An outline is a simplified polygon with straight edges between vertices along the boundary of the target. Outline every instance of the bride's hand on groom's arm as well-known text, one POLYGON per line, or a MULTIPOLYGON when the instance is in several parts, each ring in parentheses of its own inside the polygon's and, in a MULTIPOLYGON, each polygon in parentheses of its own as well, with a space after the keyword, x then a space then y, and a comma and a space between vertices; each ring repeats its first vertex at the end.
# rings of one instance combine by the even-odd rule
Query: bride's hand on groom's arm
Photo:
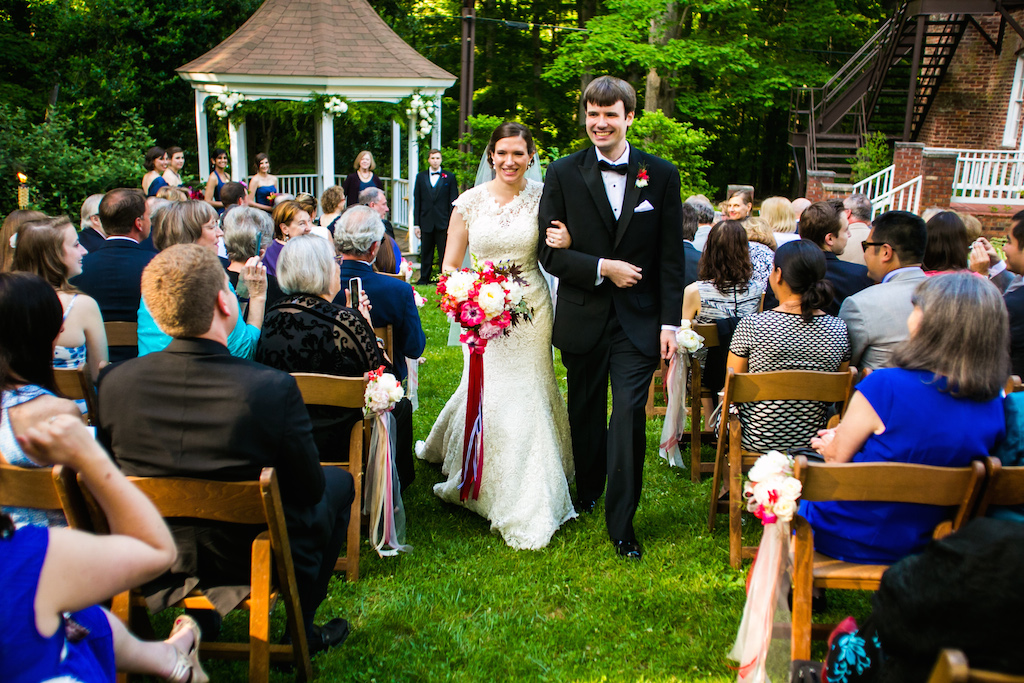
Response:
POLYGON ((560 221, 552 220, 551 225, 555 227, 546 228, 546 244, 549 248, 562 249, 569 248, 573 242, 566 226, 560 221))
POLYGON ((617 287, 624 288, 632 287, 642 279, 641 268, 622 260, 606 259, 602 259, 601 264, 600 275, 611 280, 617 287))

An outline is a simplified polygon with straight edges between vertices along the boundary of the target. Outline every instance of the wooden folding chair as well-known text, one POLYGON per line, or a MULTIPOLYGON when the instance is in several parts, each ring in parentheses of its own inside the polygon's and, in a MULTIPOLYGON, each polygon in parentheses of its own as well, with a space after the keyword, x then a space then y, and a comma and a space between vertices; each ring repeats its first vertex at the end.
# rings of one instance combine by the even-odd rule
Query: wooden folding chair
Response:
POLYGON ((60 465, 49 468, 25 468, 0 462, 0 506, 26 508, 46 511, 62 509, 70 527, 90 530, 89 516, 77 484, 75 471, 60 465))
POLYGON ((1011 375, 1008 379, 1005 388, 1005 392, 1007 395, 1024 390, 1024 384, 1019 376, 1015 375, 1011 375))
POLYGON ((137 323, 133 322, 119 321, 104 322, 104 324, 108 347, 127 346, 138 346, 137 323))
MULTIPOLYGON (((366 418, 352 426, 348 446, 343 458, 321 463, 346 469, 354 479, 355 495, 352 505, 348 530, 346 556, 336 559, 335 572, 345 571, 348 581, 357 581, 359 576, 360 534, 362 497, 361 486, 363 462, 367 452, 368 437, 371 421, 366 418)), ((291 373, 296 380, 305 405, 364 409, 366 381, 362 378, 352 378, 312 373, 291 373)))
MULTIPOLYGON (((293 662, 298 680, 307 681, 312 678, 312 669, 290 546, 275 468, 263 468, 259 481, 232 482, 166 477, 128 477, 150 499, 163 517, 170 520, 184 518, 247 525, 266 525, 267 529, 255 538, 252 545, 250 595, 238 607, 250 611, 248 643, 202 642, 200 652, 203 658, 249 659, 249 681, 268 682, 270 661, 293 662), (285 604, 290 644, 270 644, 270 616, 272 607, 280 598, 285 604)), ((137 588, 115 596, 110 610, 134 632, 149 629, 145 600, 137 588), (146 619, 146 623, 137 623, 140 618, 146 619)), ((174 606, 195 609, 214 609, 213 605, 201 590, 195 590, 174 606)), ((96 500, 82 487, 96 529, 108 530, 107 520, 96 500)))
POLYGON ((1024 505, 1024 466, 1008 467, 1003 467, 1000 460, 994 457, 988 457, 985 462, 986 474, 983 490, 976 509, 971 517, 982 517, 986 516, 991 506, 1019 506, 1024 505))
POLYGON ((375 336, 383 340, 384 351, 388 358, 393 364, 395 360, 393 330, 393 325, 385 325, 387 326, 375 327, 373 328, 375 336))
MULTIPOLYGON (((690 433, 691 481, 695 483, 699 483, 703 474, 714 474, 714 463, 702 463, 700 454, 702 443, 715 441, 714 425, 708 425, 708 429, 701 426, 703 404, 701 399, 710 399, 716 397, 716 393, 705 387, 702 383, 702 372, 699 361, 694 360, 690 366, 690 433)), ((697 324, 693 326, 694 331, 704 338, 704 348, 710 348, 720 346, 717 324, 697 324)))
POLYGON ((397 273, 379 273, 401 281, 405 283, 408 283, 405 276, 401 274, 397 273))
POLYGON ((1024 683, 1024 676, 1007 674, 970 668, 967 658, 961 650, 943 649, 940 653, 928 679, 927 683, 1024 683))
POLYGON ((96 404, 97 400, 95 389, 89 380, 84 366, 77 368, 54 368, 54 376, 58 392, 73 400, 85 400, 87 411, 84 416, 89 424, 97 424, 96 404))
POLYGON ((855 371, 829 373, 825 372, 792 370, 760 373, 734 373, 731 369, 727 371, 721 410, 720 430, 709 505, 708 529, 713 530, 717 513, 729 513, 729 545, 730 565, 737 569, 745 558, 753 558, 756 547, 742 547, 741 516, 746 510, 743 494, 743 473, 749 470, 761 454, 743 449, 741 424, 738 417, 730 414, 730 405, 772 400, 806 400, 842 404, 841 415, 852 392, 855 371), (727 469, 729 501, 719 499, 719 489, 727 469))
MULTIPOLYGON (((937 526, 933 536, 939 537, 960 527, 974 510, 985 476, 985 465, 980 461, 973 461, 970 466, 958 468, 898 463, 850 463, 834 464, 810 462, 802 455, 796 458, 794 477, 802 482, 801 501, 862 501, 923 504, 955 508, 948 521, 937 526)), ((869 565, 843 562, 814 551, 814 539, 810 524, 798 514, 792 521, 794 564, 793 574, 792 659, 809 659, 812 634, 825 639, 833 626, 812 627, 811 606, 813 588, 855 590, 877 590, 882 576, 889 565, 869 565)))

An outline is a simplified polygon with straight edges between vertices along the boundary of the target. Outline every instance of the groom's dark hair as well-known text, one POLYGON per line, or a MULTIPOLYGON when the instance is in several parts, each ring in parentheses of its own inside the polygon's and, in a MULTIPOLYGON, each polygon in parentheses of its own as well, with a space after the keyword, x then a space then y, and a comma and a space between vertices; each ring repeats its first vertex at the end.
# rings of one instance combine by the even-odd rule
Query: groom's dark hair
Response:
POLYGON ((621 79, 606 75, 597 78, 590 82, 583 93, 584 104, 593 104, 597 106, 609 107, 622 100, 626 114, 635 111, 636 101, 636 94, 634 88, 627 82, 621 79))

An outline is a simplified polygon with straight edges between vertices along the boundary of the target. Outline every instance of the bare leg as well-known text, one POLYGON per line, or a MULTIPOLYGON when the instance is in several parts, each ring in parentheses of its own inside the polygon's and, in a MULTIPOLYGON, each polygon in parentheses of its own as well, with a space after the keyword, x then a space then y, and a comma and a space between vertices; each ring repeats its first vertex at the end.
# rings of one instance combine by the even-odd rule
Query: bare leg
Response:
POLYGON ((104 610, 112 631, 116 666, 118 671, 151 675, 163 678, 170 676, 174 669, 179 651, 188 652, 192 645, 193 635, 191 629, 183 629, 166 641, 144 641, 137 638, 129 631, 120 620, 104 610))

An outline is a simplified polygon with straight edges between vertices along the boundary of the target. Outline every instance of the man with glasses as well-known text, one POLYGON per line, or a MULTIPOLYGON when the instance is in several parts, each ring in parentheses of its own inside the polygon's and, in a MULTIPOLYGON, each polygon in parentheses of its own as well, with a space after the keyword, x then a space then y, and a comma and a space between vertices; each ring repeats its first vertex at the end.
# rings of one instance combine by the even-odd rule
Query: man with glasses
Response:
POLYGON ((879 216, 874 220, 867 240, 861 243, 869 277, 877 284, 847 298, 839 311, 839 316, 847 323, 851 352, 851 365, 861 370, 878 368, 887 365, 893 348, 908 337, 907 319, 913 310, 912 295, 917 286, 926 276, 920 266, 924 253, 927 233, 924 221, 917 215, 903 211, 890 211, 879 216))

